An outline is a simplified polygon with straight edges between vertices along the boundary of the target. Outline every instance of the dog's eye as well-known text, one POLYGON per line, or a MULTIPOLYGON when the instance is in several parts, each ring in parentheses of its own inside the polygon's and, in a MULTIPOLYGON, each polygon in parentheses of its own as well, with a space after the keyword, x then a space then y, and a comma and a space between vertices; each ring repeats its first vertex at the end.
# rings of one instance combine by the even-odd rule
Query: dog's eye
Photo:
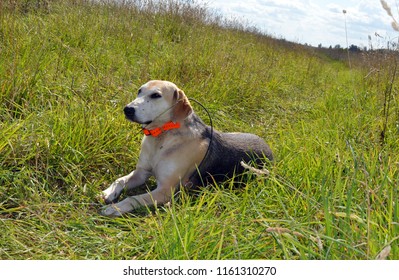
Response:
POLYGON ((154 93, 150 95, 150 98, 154 99, 159 98, 161 98, 161 95, 158 93, 154 93))

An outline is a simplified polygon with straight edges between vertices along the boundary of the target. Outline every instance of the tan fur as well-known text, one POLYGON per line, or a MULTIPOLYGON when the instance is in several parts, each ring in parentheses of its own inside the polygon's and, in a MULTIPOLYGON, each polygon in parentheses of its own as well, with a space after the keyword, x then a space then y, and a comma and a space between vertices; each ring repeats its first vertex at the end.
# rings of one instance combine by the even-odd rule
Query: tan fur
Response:
POLYGON ((178 90, 176 91, 175 91, 173 100, 177 103, 175 106, 173 114, 175 119, 178 120, 184 119, 186 117, 192 112, 192 108, 190 103, 188 99, 182 90, 178 90))

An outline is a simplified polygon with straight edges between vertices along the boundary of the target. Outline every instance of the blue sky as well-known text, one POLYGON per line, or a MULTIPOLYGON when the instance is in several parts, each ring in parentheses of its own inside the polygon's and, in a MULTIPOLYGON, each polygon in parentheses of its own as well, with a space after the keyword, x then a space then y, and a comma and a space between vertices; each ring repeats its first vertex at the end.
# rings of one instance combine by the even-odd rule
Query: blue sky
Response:
MULTIPOLYGON (((391 27, 391 19, 383 8, 379 0, 337 0, 333 1, 323 0, 247 0, 243 1, 235 0, 203 0, 209 8, 216 10, 227 18, 235 18, 254 26, 266 33, 278 38, 282 38, 299 43, 306 43, 316 46, 321 43, 325 47, 338 45, 346 47, 345 26, 345 17, 347 26, 349 45, 354 44, 361 47, 369 47, 369 35, 373 47, 385 47, 388 41, 399 36, 399 32, 395 32, 391 27), (343 10, 348 12, 344 15, 343 10)), ((393 14, 399 22, 399 15, 395 0, 386 0, 392 10, 393 14)))

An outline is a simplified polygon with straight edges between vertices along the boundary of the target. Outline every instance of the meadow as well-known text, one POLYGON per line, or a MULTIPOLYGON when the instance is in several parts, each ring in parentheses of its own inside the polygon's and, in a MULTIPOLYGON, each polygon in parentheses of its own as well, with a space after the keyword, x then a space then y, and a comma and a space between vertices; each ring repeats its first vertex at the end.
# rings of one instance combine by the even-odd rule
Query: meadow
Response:
MULTIPOLYGON (((353 57, 351 67, 344 61, 334 60, 318 50, 272 38, 234 19, 228 20, 194 1, 125 1, 120 4, 79 0, 54 0, 10 1, 0 3, 0 259, 333 259, 399 259, 399 103, 396 52, 364 52, 353 57), (222 131, 244 131, 261 135, 270 145, 276 157, 268 176, 248 173, 241 189, 232 188, 231 181, 202 189, 194 194, 183 188, 170 204, 148 209, 141 209, 123 217, 112 219, 99 215, 103 203, 95 198, 117 178, 135 169, 142 136, 139 126, 125 120, 122 109, 135 97, 138 88, 150 79, 172 80, 190 97, 197 99, 209 110, 215 128, 222 131)), ((207 113, 193 102, 194 110, 208 123, 207 113)))

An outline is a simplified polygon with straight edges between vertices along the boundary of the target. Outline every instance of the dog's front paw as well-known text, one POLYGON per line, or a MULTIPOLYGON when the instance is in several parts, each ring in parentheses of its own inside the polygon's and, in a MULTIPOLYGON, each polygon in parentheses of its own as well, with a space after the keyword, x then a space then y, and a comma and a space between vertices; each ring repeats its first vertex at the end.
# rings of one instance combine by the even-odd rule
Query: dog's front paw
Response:
POLYGON ((100 213, 101 213, 101 215, 109 217, 118 217, 122 216, 123 213, 116 207, 115 208, 115 204, 110 204, 112 205, 104 206, 102 209, 100 213))
POLYGON ((97 196, 99 201, 103 201, 105 204, 109 204, 116 203, 119 197, 111 194, 109 194, 104 191, 103 191, 97 196))
POLYGON ((116 180, 116 181, 112 183, 110 187, 103 191, 99 194, 99 198, 105 202, 106 204, 110 204, 116 202, 118 199, 123 189, 125 184, 124 183, 122 180, 116 180))
POLYGON ((133 210, 133 209, 129 202, 125 200, 118 203, 108 205, 102 208, 101 213, 102 215, 110 217, 119 217, 126 213, 127 213, 133 210))

